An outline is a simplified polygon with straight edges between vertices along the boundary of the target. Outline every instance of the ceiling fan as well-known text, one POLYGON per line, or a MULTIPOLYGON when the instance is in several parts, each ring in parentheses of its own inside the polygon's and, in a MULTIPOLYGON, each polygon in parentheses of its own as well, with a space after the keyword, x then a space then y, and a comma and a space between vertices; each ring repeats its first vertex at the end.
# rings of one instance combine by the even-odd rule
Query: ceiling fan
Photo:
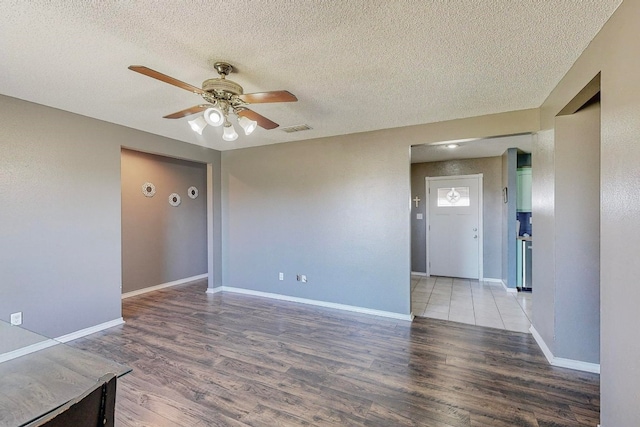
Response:
POLYGON ((275 91, 244 94, 242 86, 225 78, 234 70, 231 64, 224 62, 217 62, 213 65, 220 77, 209 79, 204 81, 201 89, 144 66, 134 65, 127 67, 131 70, 200 95, 208 103, 198 105, 164 116, 168 119, 176 119, 204 112, 204 114, 189 122, 193 130, 201 134, 206 125, 219 126, 224 125, 223 139, 230 141, 236 140, 238 136, 228 118, 231 113, 237 116, 239 124, 248 136, 257 125, 265 129, 274 129, 280 125, 248 108, 248 104, 283 102, 294 102, 298 99, 288 91, 275 91))

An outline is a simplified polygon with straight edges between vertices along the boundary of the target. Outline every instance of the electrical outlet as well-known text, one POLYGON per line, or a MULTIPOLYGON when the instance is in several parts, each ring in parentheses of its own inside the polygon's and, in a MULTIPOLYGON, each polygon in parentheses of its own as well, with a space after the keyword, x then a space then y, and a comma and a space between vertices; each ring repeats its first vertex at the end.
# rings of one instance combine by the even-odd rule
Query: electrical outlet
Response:
POLYGON ((307 278, 306 275, 301 275, 301 282, 305 283, 307 282, 307 278))
POLYGON ((279 274, 279 279, 280 281, 284 280, 284 274, 285 273, 281 272, 279 274))
POLYGON ((13 313, 10 315, 10 319, 11 325, 16 325, 14 326, 21 325, 22 323, 22 312, 15 312, 17 313, 13 313))

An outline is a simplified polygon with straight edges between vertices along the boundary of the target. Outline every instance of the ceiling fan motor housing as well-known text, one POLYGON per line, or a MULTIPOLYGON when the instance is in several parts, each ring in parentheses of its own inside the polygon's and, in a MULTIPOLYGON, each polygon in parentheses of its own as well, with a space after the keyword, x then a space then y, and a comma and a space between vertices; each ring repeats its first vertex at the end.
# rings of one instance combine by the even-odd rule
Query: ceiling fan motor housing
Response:
POLYGON ((238 84, 230 80, 225 79, 221 78, 212 78, 204 81, 202 85, 202 90, 211 93, 215 93, 221 91, 230 93, 234 95, 239 95, 243 94, 243 88, 238 84))

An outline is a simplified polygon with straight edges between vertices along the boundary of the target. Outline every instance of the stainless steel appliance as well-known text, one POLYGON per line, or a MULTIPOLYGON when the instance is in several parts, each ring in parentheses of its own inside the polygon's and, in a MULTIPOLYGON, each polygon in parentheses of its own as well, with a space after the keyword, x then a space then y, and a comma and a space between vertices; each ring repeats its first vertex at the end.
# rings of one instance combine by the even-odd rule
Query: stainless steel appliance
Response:
POLYGON ((532 240, 521 240, 522 248, 522 290, 527 291, 532 291, 532 240))

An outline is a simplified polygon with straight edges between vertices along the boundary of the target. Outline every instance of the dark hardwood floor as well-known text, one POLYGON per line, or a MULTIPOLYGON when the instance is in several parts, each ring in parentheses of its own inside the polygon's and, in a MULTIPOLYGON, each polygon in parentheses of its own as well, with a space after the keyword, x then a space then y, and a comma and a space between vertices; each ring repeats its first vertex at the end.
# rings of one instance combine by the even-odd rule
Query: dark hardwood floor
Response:
POLYGON ((200 281, 123 300, 123 314, 127 324, 70 343, 133 367, 133 372, 118 380, 117 426, 325 426, 596 426, 599 419, 599 376, 550 366, 530 335, 418 317, 413 323, 236 294, 205 294, 206 284, 200 281))

